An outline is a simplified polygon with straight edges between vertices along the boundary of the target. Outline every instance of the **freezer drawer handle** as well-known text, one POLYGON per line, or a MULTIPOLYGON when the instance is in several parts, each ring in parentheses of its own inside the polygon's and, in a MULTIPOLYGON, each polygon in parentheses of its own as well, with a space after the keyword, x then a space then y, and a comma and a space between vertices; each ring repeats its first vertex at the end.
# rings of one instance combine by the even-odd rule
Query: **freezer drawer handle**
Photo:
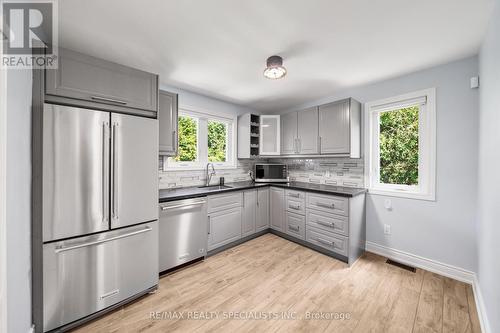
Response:
POLYGON ((96 245, 103 243, 120 239, 147 232, 151 231, 153 229, 150 227, 149 227, 144 228, 144 229, 112 237, 105 239, 80 244, 71 246, 65 247, 60 246, 55 248, 55 253, 58 253, 85 247, 96 245))
POLYGON ((199 202, 195 202, 187 204, 176 205, 172 206, 162 206, 161 209, 163 211, 171 209, 186 207, 197 205, 200 205, 205 203, 207 201, 203 201, 199 202))
POLYGON ((109 297, 119 294, 119 289, 115 289, 117 290, 114 290, 110 292, 104 294, 100 296, 100 300, 102 300, 109 297))
POLYGON ((96 96, 91 96, 91 99, 94 100, 98 101, 109 102, 124 105, 128 104, 126 103, 128 102, 116 99, 107 98, 96 96))

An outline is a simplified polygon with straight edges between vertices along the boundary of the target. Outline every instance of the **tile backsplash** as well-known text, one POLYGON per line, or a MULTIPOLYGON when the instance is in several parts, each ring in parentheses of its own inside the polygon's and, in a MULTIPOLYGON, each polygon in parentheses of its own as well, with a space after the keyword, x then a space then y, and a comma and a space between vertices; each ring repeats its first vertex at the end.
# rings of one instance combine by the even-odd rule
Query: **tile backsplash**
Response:
MULTIPOLYGON (((335 158, 305 159, 290 159, 270 159, 269 162, 288 164, 290 180, 295 181, 339 186, 356 187, 364 187, 364 163, 362 159, 335 158)), ((163 160, 160 156, 159 163, 159 185, 160 189, 194 186, 200 186, 205 184, 205 170, 163 171, 163 160)), ((216 173, 212 178, 211 184, 218 184, 220 177, 225 177, 225 183, 251 180, 249 173, 253 168, 255 163, 260 161, 238 160, 236 169, 216 169, 216 173)))
MULTIPOLYGON (((159 163, 159 188, 162 189, 205 185, 206 179, 205 170, 191 170, 169 171, 163 171, 163 160, 160 156, 159 163)), ((251 179, 249 171, 253 170, 256 161, 239 160, 237 163, 237 167, 232 169, 221 169, 215 168, 216 174, 212 176, 211 183, 212 185, 219 184, 219 177, 225 177, 225 183, 243 181, 250 181, 251 179)))
POLYGON ((295 181, 322 184, 339 186, 356 187, 364 187, 364 163, 362 159, 336 158, 320 158, 318 159, 271 159, 270 162, 283 163, 288 165, 289 175, 291 181, 295 181))

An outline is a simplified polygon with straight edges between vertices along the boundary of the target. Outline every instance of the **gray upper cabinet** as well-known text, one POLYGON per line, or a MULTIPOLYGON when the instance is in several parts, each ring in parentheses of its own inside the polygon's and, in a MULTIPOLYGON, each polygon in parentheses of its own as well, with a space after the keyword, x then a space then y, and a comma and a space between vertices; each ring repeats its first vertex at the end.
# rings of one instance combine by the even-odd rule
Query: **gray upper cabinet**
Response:
POLYGON ((304 155, 317 154, 319 153, 318 140, 318 107, 313 107, 301 111, 288 113, 281 116, 281 155, 304 155))
POLYGON ((269 226, 269 188, 261 188, 257 190, 257 202, 256 225, 256 232, 267 229, 269 226))
POLYGON ((256 212, 257 194, 257 190, 247 190, 243 192, 243 201, 242 224, 242 237, 248 236, 256 232, 256 212))
POLYGON ((160 90, 159 95, 159 109, 158 113, 159 125, 159 151, 160 155, 173 156, 177 155, 178 143, 178 94, 172 93, 166 91, 160 90))
POLYGON ((339 101, 319 106, 319 132, 320 154, 330 154, 347 155, 352 158, 360 158, 361 150, 361 107, 359 102, 351 98, 339 101))
POLYGON ((135 69, 62 48, 59 51, 59 61, 57 69, 46 71, 46 101, 53 102, 63 102, 74 105, 88 107, 95 107, 100 109, 120 112, 144 114, 155 115, 158 109, 158 76, 154 74, 135 69))
POLYGON ((296 154, 298 153, 297 148, 297 112, 291 112, 281 116, 281 155, 287 155, 296 154))
POLYGON ((274 187, 270 187, 270 228, 283 232, 285 231, 285 221, 284 217, 285 211, 284 189, 274 187))
POLYGON ((297 139, 298 150, 297 148, 299 154, 319 154, 318 139, 318 107, 313 107, 308 109, 298 112, 297 123, 297 139))

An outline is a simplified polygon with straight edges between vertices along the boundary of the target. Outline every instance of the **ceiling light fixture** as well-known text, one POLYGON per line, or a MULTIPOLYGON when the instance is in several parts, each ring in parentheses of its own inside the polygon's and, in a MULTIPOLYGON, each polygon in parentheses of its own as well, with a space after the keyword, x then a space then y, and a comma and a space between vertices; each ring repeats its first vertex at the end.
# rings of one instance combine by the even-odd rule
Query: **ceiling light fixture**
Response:
POLYGON ((264 71, 264 76, 269 79, 278 79, 282 78, 286 75, 287 71, 285 67, 283 67, 283 61, 282 57, 275 55, 273 55, 267 59, 267 67, 264 71))

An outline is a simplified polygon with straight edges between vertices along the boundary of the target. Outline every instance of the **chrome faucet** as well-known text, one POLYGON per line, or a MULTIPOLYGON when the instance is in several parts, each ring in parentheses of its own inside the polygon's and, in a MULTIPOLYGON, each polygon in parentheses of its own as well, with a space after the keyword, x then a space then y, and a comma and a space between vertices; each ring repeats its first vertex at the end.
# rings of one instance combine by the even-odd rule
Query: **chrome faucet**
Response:
POLYGON ((210 186, 210 183, 212 176, 216 174, 213 163, 207 163, 206 170, 206 182, 205 186, 210 186), (212 170, 209 173, 209 169, 210 165, 212 170))

